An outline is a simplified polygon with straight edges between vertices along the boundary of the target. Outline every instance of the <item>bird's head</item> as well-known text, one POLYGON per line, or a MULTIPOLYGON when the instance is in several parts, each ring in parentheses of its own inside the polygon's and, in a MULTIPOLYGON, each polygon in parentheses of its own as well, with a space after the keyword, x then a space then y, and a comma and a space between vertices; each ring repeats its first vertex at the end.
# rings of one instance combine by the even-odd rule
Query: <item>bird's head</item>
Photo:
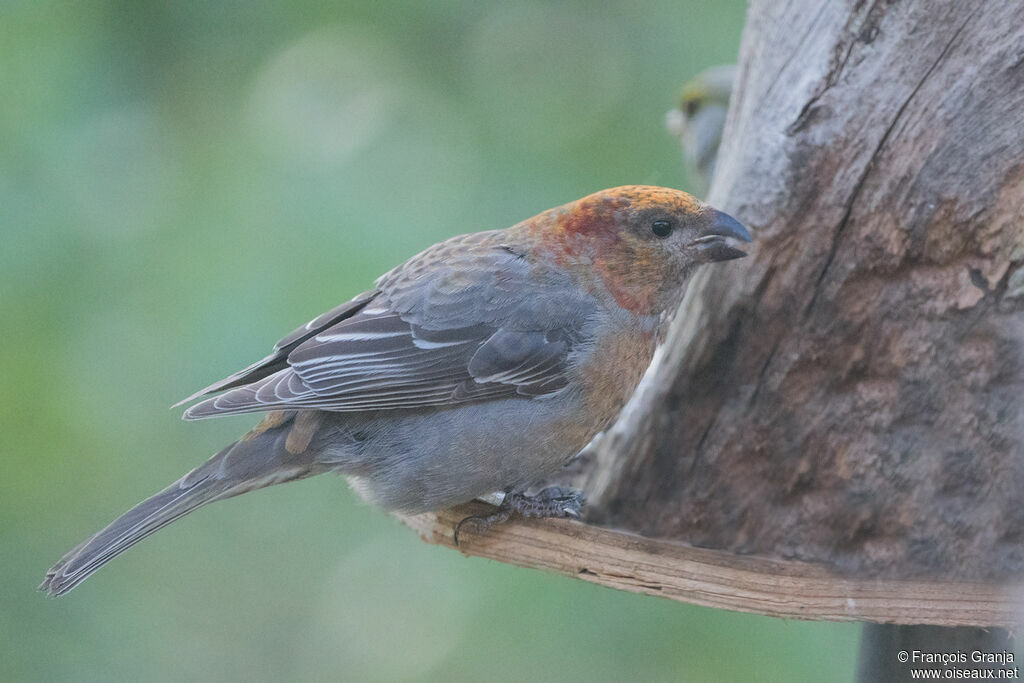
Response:
POLYGON ((707 191, 716 165, 718 150, 721 142, 731 95, 738 69, 737 65, 722 65, 706 69, 682 88, 678 107, 666 113, 666 123, 668 130, 681 141, 691 183, 701 192, 707 191))
POLYGON ((745 255, 736 244, 752 240, 749 233, 736 219, 679 190, 650 186, 624 186, 601 191, 540 215, 532 222, 540 237, 562 264, 575 272, 595 290, 609 293, 620 306, 637 314, 650 315, 666 310, 678 301, 689 274, 700 264, 739 258, 745 255))

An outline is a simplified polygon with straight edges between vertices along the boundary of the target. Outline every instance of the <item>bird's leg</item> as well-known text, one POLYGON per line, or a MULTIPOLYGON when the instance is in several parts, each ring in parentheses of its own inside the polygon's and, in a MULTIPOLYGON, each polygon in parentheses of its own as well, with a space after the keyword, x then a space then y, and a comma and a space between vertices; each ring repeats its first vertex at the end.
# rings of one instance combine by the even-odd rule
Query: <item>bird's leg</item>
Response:
POLYGON ((494 525, 508 521, 513 515, 528 518, 570 518, 579 519, 586 498, 582 491, 565 487, 550 486, 531 496, 520 492, 510 492, 506 494, 496 512, 488 516, 469 516, 460 521, 454 532, 454 543, 458 546, 460 530, 468 522, 472 522, 480 534, 494 525))
POLYGON ((502 502, 501 509, 506 509, 519 516, 539 518, 550 517, 569 517, 579 519, 586 495, 581 490, 558 486, 550 486, 531 496, 520 493, 509 493, 502 502))

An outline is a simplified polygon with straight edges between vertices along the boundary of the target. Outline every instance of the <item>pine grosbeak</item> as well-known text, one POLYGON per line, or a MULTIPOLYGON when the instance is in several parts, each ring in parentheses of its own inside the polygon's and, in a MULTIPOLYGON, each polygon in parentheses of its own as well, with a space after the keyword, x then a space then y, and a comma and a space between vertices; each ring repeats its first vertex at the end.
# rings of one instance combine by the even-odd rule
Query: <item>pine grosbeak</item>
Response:
POLYGON ((731 242, 751 240, 742 224, 685 193, 659 187, 629 186, 606 190, 544 212, 507 229, 458 236, 429 248, 381 277, 374 288, 321 315, 281 340, 269 356, 189 397, 221 392, 190 407, 183 416, 190 420, 242 413, 267 412, 258 426, 175 483, 141 503, 66 555, 48 574, 41 588, 53 595, 62 595, 136 542, 204 504, 263 487, 333 471, 346 475, 365 498, 387 509, 415 513, 443 508, 498 491, 507 492, 503 511, 542 516, 576 516, 581 500, 575 492, 547 491, 531 498, 522 494, 528 486, 556 472, 612 420, 629 399, 651 359, 668 312, 678 305, 690 273, 700 264, 744 256, 731 242))

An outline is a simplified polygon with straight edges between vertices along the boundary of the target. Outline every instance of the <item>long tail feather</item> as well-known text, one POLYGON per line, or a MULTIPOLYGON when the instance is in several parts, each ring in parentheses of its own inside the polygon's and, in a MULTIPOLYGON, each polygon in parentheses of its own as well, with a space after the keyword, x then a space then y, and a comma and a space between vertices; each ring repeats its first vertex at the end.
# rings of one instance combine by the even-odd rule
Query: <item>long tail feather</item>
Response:
POLYGON ((294 455, 284 449, 288 428, 284 427, 257 433, 228 446, 205 463, 162 491, 137 505, 68 553, 48 571, 40 589, 52 596, 64 595, 111 560, 143 539, 203 505, 262 487, 306 477, 318 473, 308 456, 294 455))

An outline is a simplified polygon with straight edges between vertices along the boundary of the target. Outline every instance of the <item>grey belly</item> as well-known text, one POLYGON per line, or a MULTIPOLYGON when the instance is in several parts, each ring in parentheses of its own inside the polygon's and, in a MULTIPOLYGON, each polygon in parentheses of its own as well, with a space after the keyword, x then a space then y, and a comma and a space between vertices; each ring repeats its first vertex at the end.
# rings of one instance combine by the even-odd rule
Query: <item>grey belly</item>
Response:
POLYGON ((434 510, 467 501, 495 491, 527 486, 557 471, 580 451, 602 425, 580 425, 576 394, 565 392, 542 400, 512 398, 441 409, 340 414, 331 417, 333 425, 318 449, 324 465, 349 476, 355 488, 368 500, 383 507, 413 513, 434 510))

